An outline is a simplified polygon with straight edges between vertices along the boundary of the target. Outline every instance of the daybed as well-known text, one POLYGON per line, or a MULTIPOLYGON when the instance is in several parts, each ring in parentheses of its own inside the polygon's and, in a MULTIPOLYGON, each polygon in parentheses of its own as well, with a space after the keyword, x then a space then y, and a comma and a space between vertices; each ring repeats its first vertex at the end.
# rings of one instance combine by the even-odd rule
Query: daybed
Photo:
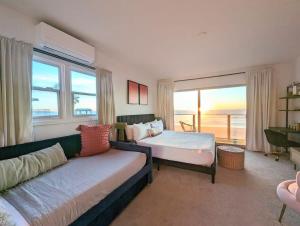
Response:
MULTIPOLYGON (((216 149, 215 138, 213 134, 188 132, 179 132, 167 130, 164 130, 161 134, 153 137, 149 137, 136 141, 137 145, 152 147, 152 155, 154 160, 158 165, 158 170, 160 162, 179 167, 198 171, 210 174, 212 183, 215 183, 216 165, 216 149)), ((156 118, 154 114, 146 114, 142 115, 133 115, 117 116, 117 122, 126 123, 129 125, 141 123, 147 123, 155 120, 156 118)))
POLYGON ((146 185, 152 181, 152 165, 151 148, 118 142, 111 142, 112 149, 103 154, 89 157, 83 157, 73 158, 80 152, 81 146, 80 135, 69 136, 35 142, 0 148, 0 160, 9 159, 40 150, 51 146, 57 143, 61 145, 67 158, 70 159, 67 163, 13 188, 2 194, 0 198, 5 198, 26 221, 30 225, 65 225, 69 224, 73 226, 98 225, 108 225, 122 210, 142 189, 146 185))

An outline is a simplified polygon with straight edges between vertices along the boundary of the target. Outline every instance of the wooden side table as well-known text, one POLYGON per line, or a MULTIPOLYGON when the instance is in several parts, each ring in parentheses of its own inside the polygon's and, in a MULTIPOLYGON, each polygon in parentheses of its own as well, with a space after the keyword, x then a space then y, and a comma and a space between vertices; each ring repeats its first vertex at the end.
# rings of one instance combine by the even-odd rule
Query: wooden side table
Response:
POLYGON ((217 151, 218 161, 219 165, 225 168, 237 170, 241 170, 244 169, 244 163, 245 153, 244 149, 232 146, 223 145, 217 147, 217 151))

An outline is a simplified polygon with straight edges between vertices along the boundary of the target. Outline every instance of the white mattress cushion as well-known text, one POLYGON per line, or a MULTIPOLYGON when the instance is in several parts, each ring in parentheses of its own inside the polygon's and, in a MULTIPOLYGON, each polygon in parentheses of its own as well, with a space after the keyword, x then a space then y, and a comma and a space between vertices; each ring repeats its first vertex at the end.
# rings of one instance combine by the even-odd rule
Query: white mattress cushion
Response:
POLYGON ((89 209, 95 205, 140 170, 145 164, 147 156, 143 153, 116 150, 112 148, 109 152, 99 155, 88 157, 83 157, 72 159, 66 164, 45 174, 18 186, 10 190, 3 196, 9 203, 15 207, 31 226, 36 226, 40 225, 47 226, 64 226, 70 224, 89 209))
POLYGON ((152 156, 163 159, 193 164, 209 166, 214 162, 215 150, 215 138, 213 134, 205 133, 180 132, 164 130, 161 134, 154 137, 149 137, 141 140, 137 142, 139 145, 151 147, 152 149, 152 156))

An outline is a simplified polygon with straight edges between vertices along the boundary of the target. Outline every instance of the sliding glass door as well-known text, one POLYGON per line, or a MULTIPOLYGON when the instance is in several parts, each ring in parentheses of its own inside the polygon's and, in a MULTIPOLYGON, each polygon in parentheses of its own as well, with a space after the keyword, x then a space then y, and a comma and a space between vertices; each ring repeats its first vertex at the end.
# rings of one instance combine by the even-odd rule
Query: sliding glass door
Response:
POLYGON ((175 130, 180 131, 193 131, 214 133, 219 143, 227 143, 244 144, 246 135, 246 86, 240 86, 238 87, 231 87, 199 90, 178 92, 174 92, 175 122, 175 130), (192 127, 195 130, 191 130, 192 127))
POLYGON ((195 90, 193 91, 175 92, 174 95, 174 106, 175 114, 174 118, 175 124, 175 130, 178 131, 183 131, 184 129, 188 131, 198 131, 198 92, 199 91, 195 90))

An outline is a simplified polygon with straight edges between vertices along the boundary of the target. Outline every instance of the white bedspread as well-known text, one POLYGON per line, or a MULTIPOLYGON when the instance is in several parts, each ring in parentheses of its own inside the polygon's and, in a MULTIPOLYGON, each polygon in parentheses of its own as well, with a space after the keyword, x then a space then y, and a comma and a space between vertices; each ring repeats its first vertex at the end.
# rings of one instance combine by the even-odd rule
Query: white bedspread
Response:
POLYGON ((64 226, 70 224, 89 209, 95 205, 137 172, 142 169, 146 162, 146 155, 142 153, 116 150, 113 149, 108 152, 97 156, 87 157, 82 157, 71 160, 66 164, 14 188, 9 191, 3 196, 11 205, 15 207, 19 212, 31 226, 64 226))
POLYGON ((163 159, 181 162, 199 165, 210 166, 214 162, 215 148, 215 138, 213 134, 205 133, 178 132, 177 132, 165 130, 162 134, 154 137, 149 137, 136 142, 140 145, 147 146, 152 148, 152 156, 163 159))

